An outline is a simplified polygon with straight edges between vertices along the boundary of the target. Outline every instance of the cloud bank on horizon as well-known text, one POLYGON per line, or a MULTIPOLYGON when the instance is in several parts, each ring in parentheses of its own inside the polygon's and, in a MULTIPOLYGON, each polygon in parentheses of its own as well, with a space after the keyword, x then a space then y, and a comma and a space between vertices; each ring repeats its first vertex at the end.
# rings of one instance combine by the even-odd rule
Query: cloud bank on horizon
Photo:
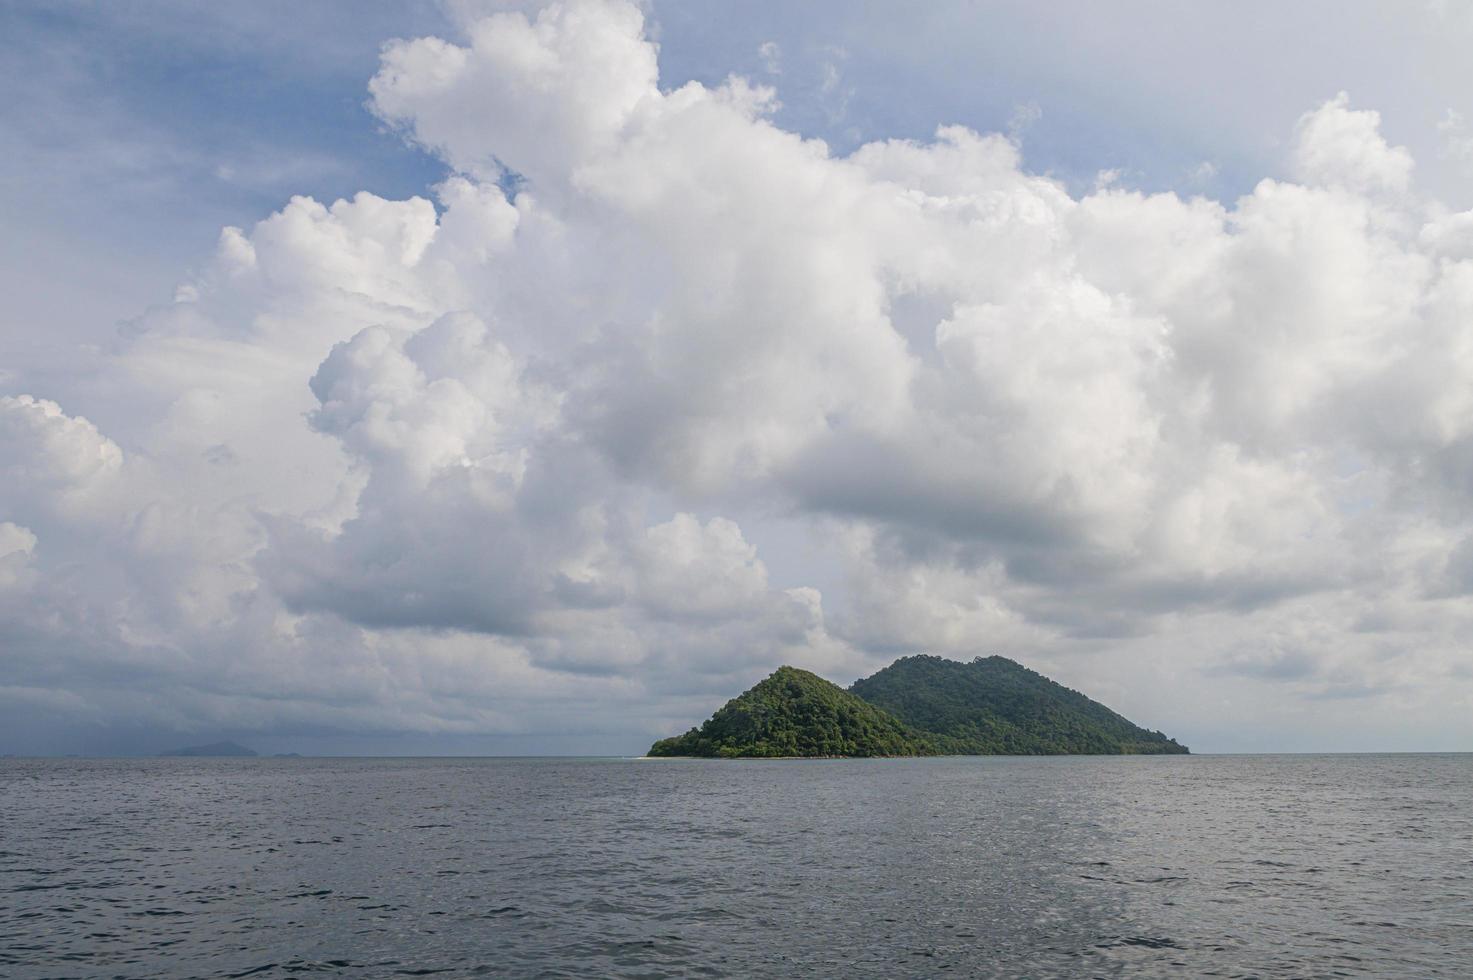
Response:
POLYGON ((943 125, 931 141, 874 140, 845 155, 773 123, 779 92, 744 77, 663 89, 641 9, 619 2, 572 2, 466 20, 461 39, 390 41, 368 88, 372 112, 450 168, 430 198, 295 199, 250 229, 226 228, 198 275, 119 331, 84 413, 37 388, 0 396, 0 702, 13 717, 102 730, 525 734, 571 732, 624 751, 680 729, 781 662, 846 682, 906 652, 1012 655, 1198 747, 1239 747, 1230 732, 1249 729, 1288 747, 1459 747, 1473 737, 1473 220, 1419 188, 1412 154, 1383 138, 1378 114, 1342 94, 1306 111, 1291 135, 1285 172, 1231 202, 1101 185, 1084 195, 1024 168, 1016 138, 943 125))

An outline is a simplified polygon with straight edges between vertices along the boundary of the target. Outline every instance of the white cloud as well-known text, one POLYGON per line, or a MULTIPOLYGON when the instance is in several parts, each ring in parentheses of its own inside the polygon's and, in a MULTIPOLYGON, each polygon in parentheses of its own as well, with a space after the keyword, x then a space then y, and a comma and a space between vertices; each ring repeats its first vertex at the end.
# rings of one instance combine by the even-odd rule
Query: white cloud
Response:
POLYGON ((634 548, 634 560, 638 582, 638 592, 647 608, 655 615, 677 619, 724 620, 751 614, 769 599, 767 571, 754 546, 747 542, 735 522, 719 517, 703 524, 691 514, 681 512, 665 523, 649 527, 634 548))
POLYGON ((174 726, 303 726, 432 731, 548 731, 566 723, 639 736, 699 710, 780 662, 801 662, 844 680, 903 650, 1026 653, 1073 683, 1110 685, 1122 662, 1162 673, 1164 687, 1119 693, 1124 702, 1206 730, 1233 714, 1207 694, 1218 685, 1275 685, 1276 705, 1379 690, 1387 712, 1415 702, 1429 734, 1467 729, 1444 692, 1469 681, 1457 641, 1473 624, 1463 608, 1473 450, 1471 220, 1418 195, 1410 155, 1381 137, 1378 116, 1339 96, 1302 117, 1288 161, 1293 180, 1267 179, 1236 203, 1101 187, 1080 198, 1023 167, 1015 139, 943 126, 932 141, 876 141, 843 158, 772 123, 772 92, 740 79, 661 92, 637 7, 584 1, 474 20, 461 44, 434 39, 390 43, 370 88, 374 110, 455 168, 432 200, 293 201, 251 229, 226 229, 212 261, 173 303, 132 322, 101 370, 115 413, 101 429, 40 397, 0 399, 1 561, 25 567, 34 600, 6 606, 16 690, 69 692, 87 716, 174 726), (775 568, 741 525, 775 514, 810 525, 825 544, 791 567, 775 568), (828 566, 839 586, 820 593, 808 576, 828 566), (505 167, 524 178, 509 200, 505 167))
POLYGON ((549 181, 553 175, 611 148, 641 102, 659 101, 655 48, 642 37, 643 17, 633 5, 577 0, 545 7, 531 22, 521 13, 499 13, 467 24, 469 46, 463 47, 433 38, 391 43, 385 48, 382 67, 369 86, 375 111, 388 121, 404 126, 414 140, 441 153, 458 171, 485 179, 498 177, 503 163, 537 181, 549 181))
POLYGON ((67 416, 56 402, 24 395, 0 397, 0 480, 5 484, 7 509, 22 515, 55 513, 81 520, 93 514, 123 469, 123 452, 85 418, 67 416))
POLYGON ((1406 148, 1389 146, 1380 132, 1380 115, 1375 110, 1351 110, 1348 93, 1341 92, 1335 98, 1301 117, 1298 126, 1298 137, 1292 159, 1295 176, 1306 183, 1342 188, 1361 193, 1403 193, 1409 188, 1414 163, 1406 148))

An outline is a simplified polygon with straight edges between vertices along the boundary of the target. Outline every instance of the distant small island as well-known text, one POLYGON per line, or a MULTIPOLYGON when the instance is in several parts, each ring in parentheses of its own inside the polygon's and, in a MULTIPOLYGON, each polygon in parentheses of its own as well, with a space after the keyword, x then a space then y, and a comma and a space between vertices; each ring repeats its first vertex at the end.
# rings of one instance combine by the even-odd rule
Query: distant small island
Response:
POLYGON ((160 752, 159 757, 258 757, 258 752, 230 741, 223 741, 204 745, 187 747, 160 752))
POLYGON ((809 672, 786 665, 718 710, 706 723, 679 736, 656 741, 649 756, 728 758, 915 756, 938 755, 1181 754, 1190 750, 1162 733, 1141 728, 1105 706, 1007 658, 992 655, 965 663, 934 656, 907 656, 845 690, 809 672))

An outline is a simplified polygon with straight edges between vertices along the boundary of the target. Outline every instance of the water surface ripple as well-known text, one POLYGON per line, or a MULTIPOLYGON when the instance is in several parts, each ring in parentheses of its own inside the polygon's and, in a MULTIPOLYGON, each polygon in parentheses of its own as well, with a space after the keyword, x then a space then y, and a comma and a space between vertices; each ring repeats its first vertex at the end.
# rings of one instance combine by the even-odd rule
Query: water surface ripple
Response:
POLYGON ((1473 755, 1386 756, 1002 758, 729 762, 671 760, 331 759, 0 760, 0 977, 579 976, 1355 977, 1464 977, 1473 975, 1473 755))

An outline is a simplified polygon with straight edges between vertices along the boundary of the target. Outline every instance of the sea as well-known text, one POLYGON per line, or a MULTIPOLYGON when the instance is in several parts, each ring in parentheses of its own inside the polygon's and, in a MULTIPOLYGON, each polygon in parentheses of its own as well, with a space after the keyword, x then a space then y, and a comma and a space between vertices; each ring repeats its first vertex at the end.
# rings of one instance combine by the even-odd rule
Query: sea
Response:
POLYGON ((934 977, 1473 977, 1473 754, 1440 755, 1202 756, 733 761, 605 759, 300 759, 0 760, 0 977, 934 977))

